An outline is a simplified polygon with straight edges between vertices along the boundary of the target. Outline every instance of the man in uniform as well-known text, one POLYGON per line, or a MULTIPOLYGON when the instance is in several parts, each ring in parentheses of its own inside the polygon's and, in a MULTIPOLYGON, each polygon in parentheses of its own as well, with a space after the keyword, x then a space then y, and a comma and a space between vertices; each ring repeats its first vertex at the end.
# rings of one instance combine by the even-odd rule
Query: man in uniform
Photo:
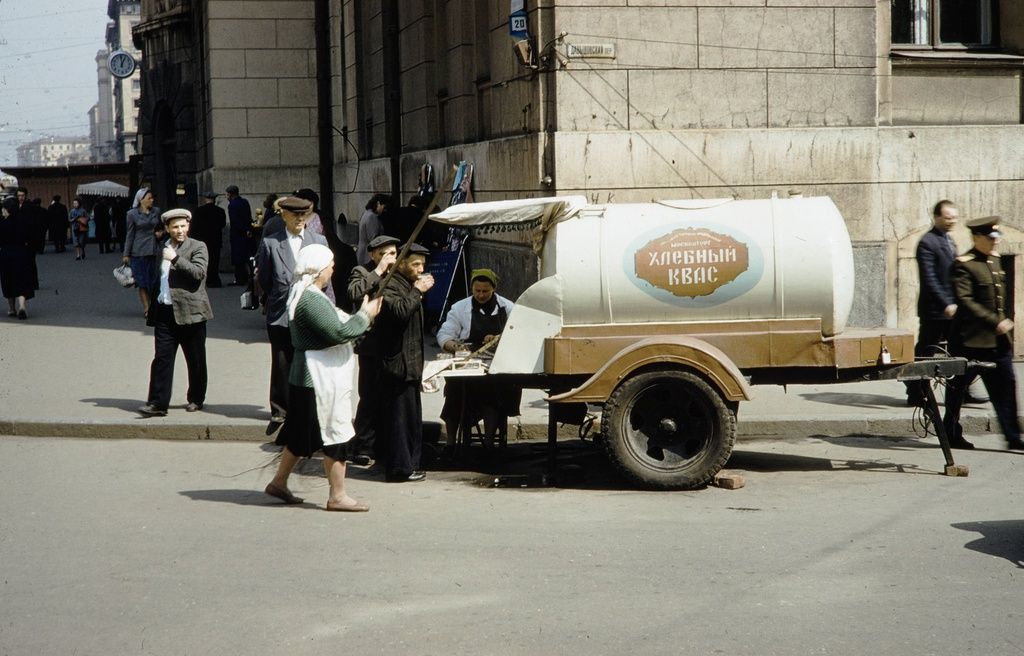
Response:
MULTIPOLYGON (((367 464, 373 452, 375 438, 374 425, 378 408, 378 392, 380 364, 371 334, 367 336, 356 345, 359 366, 358 385, 359 400, 354 422, 356 451, 356 464, 367 464)), ((382 234, 369 242, 371 261, 364 266, 355 266, 349 276, 347 291, 352 307, 360 307, 364 296, 374 297, 379 294, 382 279, 396 262, 398 239, 382 234)))
POLYGON ((218 193, 210 191, 203 194, 200 205, 197 209, 192 221, 191 236, 196 239, 205 243, 209 252, 209 264, 207 278, 207 287, 212 288, 222 287, 219 275, 219 266, 223 231, 227 221, 225 211, 215 203, 218 193))
MULTIPOLYGON (((1014 324, 1006 315, 1006 290, 1013 281, 1006 281, 997 250, 1000 238, 999 217, 992 216, 972 220, 966 223, 971 232, 974 247, 954 262, 951 276, 957 308, 953 321, 950 338, 951 354, 993 364, 994 368, 984 368, 980 374, 995 409, 1000 426, 1010 449, 1024 450, 1018 419, 1015 375, 1012 362, 1013 350, 1011 334, 1014 324)), ((954 448, 971 449, 975 447, 963 437, 959 416, 969 377, 959 376, 949 382, 946 397, 945 429, 954 448)))

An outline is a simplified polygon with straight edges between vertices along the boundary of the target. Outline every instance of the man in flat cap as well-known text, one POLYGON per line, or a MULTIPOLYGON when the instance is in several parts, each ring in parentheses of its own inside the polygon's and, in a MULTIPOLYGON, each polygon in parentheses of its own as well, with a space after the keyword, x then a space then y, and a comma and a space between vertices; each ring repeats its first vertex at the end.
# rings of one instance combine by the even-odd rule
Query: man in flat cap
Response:
POLYGON ((200 199, 200 204, 193 216, 190 228, 190 236, 206 244, 209 254, 209 261, 207 279, 207 288, 217 288, 222 286, 219 274, 219 266, 223 231, 227 223, 227 218, 224 210, 215 203, 218 193, 210 191, 203 194, 200 199))
POLYGON ((206 323, 213 315, 205 285, 208 262, 208 252, 205 243, 188 237, 191 213, 184 209, 174 209, 160 215, 168 235, 160 253, 160 271, 158 293, 148 314, 147 323, 154 327, 155 356, 152 362, 147 403, 138 409, 141 414, 148 417, 166 415, 170 403, 175 359, 179 346, 185 358, 188 372, 187 412, 202 410, 207 391, 206 338, 206 323))
MULTIPOLYGON (((437 341, 444 351, 452 353, 462 349, 475 350, 491 342, 502 333, 514 304, 497 293, 498 277, 492 269, 480 268, 470 272, 471 295, 453 304, 445 321, 437 332, 437 341)), ((440 415, 446 426, 447 441, 444 453, 449 457, 454 454, 456 436, 461 424, 475 424, 482 419, 484 423, 484 445, 492 444, 501 431, 507 430, 507 417, 520 415, 521 388, 487 379, 470 382, 462 381, 446 381, 444 404, 440 415)))
MULTIPOLYGON (((355 350, 358 356, 359 368, 358 385, 359 401, 354 421, 357 464, 367 464, 374 451, 375 436, 374 427, 379 406, 378 395, 380 364, 372 338, 368 336, 357 344, 355 350)), ((378 295, 383 278, 396 262, 397 248, 400 242, 397 238, 381 234, 369 242, 371 261, 364 266, 355 266, 348 280, 347 293, 353 306, 358 307, 364 296, 374 297, 378 295)))
POLYGON ((235 185, 230 185, 225 189, 228 201, 228 214, 230 225, 230 235, 231 259, 234 270, 234 280, 232 284, 244 286, 248 284, 248 269, 249 259, 254 253, 254 239, 252 229, 253 214, 249 202, 239 195, 239 188, 235 185))
MULTIPOLYGON (((1007 290, 1013 282, 1006 280, 997 249, 1000 242, 999 217, 992 216, 967 221, 973 240, 973 248, 955 261, 951 275, 957 306, 950 337, 950 350, 953 355, 994 364, 994 368, 983 369, 980 374, 995 409, 999 424, 1010 449, 1024 450, 1018 419, 1015 375, 1012 362, 1013 350, 1011 334, 1014 324, 1006 315, 1007 290)), ((959 417, 968 378, 960 375, 949 383, 946 396, 945 428, 954 448, 972 449, 974 445, 964 439, 959 417)))
POLYGON ((379 405, 375 427, 377 458, 383 462, 388 482, 411 482, 423 480, 426 476, 420 469, 422 442, 422 410, 420 392, 423 363, 423 297, 434 284, 433 276, 423 271, 429 250, 413 242, 409 247, 407 256, 396 264, 396 271, 383 288, 383 306, 368 336, 380 364, 379 405))
POLYGON ((260 243, 256 256, 256 277, 265 296, 267 330, 271 348, 270 402, 272 423, 284 423, 288 405, 288 376, 293 354, 293 349, 288 325, 287 300, 299 251, 303 247, 313 244, 327 245, 326 238, 304 227, 313 207, 311 202, 297 197, 287 197, 278 201, 286 229, 264 236, 260 243))

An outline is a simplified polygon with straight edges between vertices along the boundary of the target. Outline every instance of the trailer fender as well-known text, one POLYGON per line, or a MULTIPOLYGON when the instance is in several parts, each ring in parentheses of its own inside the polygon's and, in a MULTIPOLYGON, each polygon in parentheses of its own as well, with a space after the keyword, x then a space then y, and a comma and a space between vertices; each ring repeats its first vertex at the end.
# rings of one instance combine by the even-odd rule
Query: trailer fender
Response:
POLYGON ((739 369, 723 351, 700 339, 684 335, 669 337, 662 336, 643 339, 621 350, 580 386, 564 393, 550 396, 547 400, 552 403, 573 402, 587 402, 602 403, 608 398, 617 386, 634 372, 652 365, 685 368, 701 374, 727 401, 751 400, 752 390, 739 369))

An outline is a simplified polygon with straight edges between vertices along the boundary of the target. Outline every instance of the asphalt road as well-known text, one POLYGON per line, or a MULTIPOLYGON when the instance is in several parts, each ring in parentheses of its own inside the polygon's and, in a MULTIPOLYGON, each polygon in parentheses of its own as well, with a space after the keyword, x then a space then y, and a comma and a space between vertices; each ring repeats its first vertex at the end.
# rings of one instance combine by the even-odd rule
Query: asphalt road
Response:
MULTIPOLYGON (((493 477, 462 472, 432 474, 424 483, 392 485, 361 471, 350 487, 373 508, 364 516, 323 512, 326 487, 314 461, 293 485, 310 503, 296 507, 280 506, 260 493, 271 474, 274 454, 256 443, 2 437, 0 447, 0 655, 74 654, 567 654, 1013 654, 1024 650, 1024 454, 1003 452, 1000 437, 978 439, 985 449, 956 455, 972 469, 970 478, 941 477, 939 452, 917 441, 876 438, 808 438, 743 442, 728 467, 747 476, 744 489, 659 493, 613 489, 598 458, 579 445, 567 445, 562 466, 569 488, 486 487, 493 477)), ((521 472, 541 461, 519 450, 521 472)))

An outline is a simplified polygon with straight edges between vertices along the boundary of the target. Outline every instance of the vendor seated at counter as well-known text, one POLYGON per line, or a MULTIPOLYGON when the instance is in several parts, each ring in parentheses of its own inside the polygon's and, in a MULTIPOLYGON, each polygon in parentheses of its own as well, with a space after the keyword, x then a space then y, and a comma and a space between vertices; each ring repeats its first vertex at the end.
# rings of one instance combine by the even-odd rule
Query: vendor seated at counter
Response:
MULTIPOLYGON (((471 273, 471 296, 454 304, 437 334, 438 343, 444 351, 451 353, 462 350, 476 350, 500 335, 514 306, 512 302, 496 293, 498 275, 490 269, 474 269, 471 273)), ((446 427, 447 439, 446 454, 453 452, 460 413, 464 409, 464 426, 468 427, 483 419, 485 444, 491 443, 509 416, 519 416, 521 389, 484 378, 474 378, 471 385, 453 384, 449 380, 445 387, 445 401, 441 414, 446 427)))

